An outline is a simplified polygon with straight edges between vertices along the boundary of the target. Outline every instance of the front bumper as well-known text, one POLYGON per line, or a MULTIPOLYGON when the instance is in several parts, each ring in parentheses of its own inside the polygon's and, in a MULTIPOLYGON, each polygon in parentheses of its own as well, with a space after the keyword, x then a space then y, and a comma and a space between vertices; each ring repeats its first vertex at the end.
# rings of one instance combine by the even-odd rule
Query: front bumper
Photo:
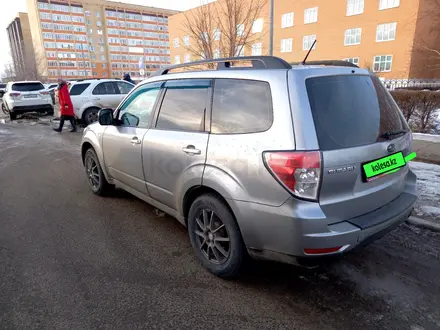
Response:
POLYGON ((292 197, 285 203, 278 207, 244 202, 230 201, 231 208, 236 216, 244 240, 250 254, 255 258, 264 259, 296 264, 303 259, 315 259, 325 256, 336 256, 369 243, 379 238, 395 228, 409 217, 417 200, 416 185, 416 176, 412 171, 408 171, 407 178, 404 191, 393 201, 374 211, 355 218, 343 220, 337 223, 329 224, 318 203, 300 201, 292 197), (328 252, 324 250, 337 247, 341 247, 338 251, 328 252), (314 250, 313 254, 304 250, 314 250), (315 253, 322 249, 326 252, 315 253))

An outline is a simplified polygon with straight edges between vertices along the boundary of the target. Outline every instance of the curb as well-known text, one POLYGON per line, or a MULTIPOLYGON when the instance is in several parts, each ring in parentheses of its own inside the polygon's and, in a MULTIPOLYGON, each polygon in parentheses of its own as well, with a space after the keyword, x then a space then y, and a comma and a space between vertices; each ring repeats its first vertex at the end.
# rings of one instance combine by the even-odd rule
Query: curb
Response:
POLYGON ((439 224, 435 222, 422 219, 412 216, 410 216, 406 221, 411 224, 417 226, 425 228, 433 231, 440 232, 440 224, 439 224))

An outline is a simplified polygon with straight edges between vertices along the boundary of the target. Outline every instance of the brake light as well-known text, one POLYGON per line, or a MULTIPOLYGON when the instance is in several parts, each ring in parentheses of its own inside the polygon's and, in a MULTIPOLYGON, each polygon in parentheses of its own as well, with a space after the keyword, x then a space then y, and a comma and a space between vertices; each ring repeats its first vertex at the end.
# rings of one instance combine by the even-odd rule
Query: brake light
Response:
POLYGON ((264 152, 264 159, 269 169, 278 180, 296 196, 307 199, 317 200, 319 191, 321 176, 321 159, 319 151, 301 152, 295 152, 290 151, 286 152, 264 152))
POLYGON ((17 97, 21 95, 21 93, 14 92, 9 94, 11 95, 9 96, 13 97, 17 97))
POLYGON ((40 94, 44 95, 48 95, 51 93, 48 91, 43 91, 41 92, 40 93, 40 94))

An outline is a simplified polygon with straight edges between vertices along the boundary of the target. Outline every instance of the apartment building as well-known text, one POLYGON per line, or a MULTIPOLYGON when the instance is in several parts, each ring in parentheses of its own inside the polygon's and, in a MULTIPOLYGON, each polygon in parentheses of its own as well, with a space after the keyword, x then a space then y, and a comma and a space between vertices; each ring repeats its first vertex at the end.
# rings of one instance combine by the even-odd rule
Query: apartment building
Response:
POLYGON ((35 60, 30 27, 27 13, 18 13, 16 17, 8 26, 7 31, 15 73, 20 79, 25 76, 26 71, 32 71, 35 67, 35 60))
POLYGON ((32 38, 36 56, 44 59, 40 65, 40 70, 47 80, 53 81, 60 77, 67 79, 74 79, 88 77, 114 77, 121 78, 123 74, 129 72, 134 80, 139 79, 170 63, 170 57, 168 27, 168 17, 178 12, 157 8, 100 0, 27 0, 29 19, 32 32, 32 38))
MULTIPOLYGON (((438 78, 440 70, 432 67, 439 62, 439 56, 432 56, 432 52, 426 51, 422 44, 429 44, 433 48, 440 49, 440 34, 433 32, 440 30, 440 6, 437 1, 428 0, 279 0, 274 0, 273 45, 273 55, 281 57, 290 62, 301 62, 316 39, 316 43, 308 60, 344 59, 371 70, 385 78, 401 79, 416 78, 438 78)), ((171 61, 176 62, 182 59, 184 49, 176 42, 186 36, 180 27, 185 17, 183 12, 170 18, 171 61)), ((249 47, 239 54, 247 56, 261 53, 254 50, 262 48, 262 54, 269 55, 269 23, 268 10, 265 10, 263 36, 263 40, 259 41, 255 47, 249 47)))

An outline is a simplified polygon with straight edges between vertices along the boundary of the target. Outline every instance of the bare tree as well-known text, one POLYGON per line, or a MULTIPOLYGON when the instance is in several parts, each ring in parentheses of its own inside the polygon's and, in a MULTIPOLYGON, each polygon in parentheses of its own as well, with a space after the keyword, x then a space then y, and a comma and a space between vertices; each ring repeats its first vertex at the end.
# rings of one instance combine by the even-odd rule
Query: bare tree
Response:
POLYGON ((4 68, 2 74, 2 81, 11 80, 15 78, 15 74, 13 65, 11 62, 4 64, 4 68))
POLYGON ((184 48, 191 54, 202 58, 209 59, 221 57, 233 57, 239 55, 243 50, 251 45, 262 37, 252 32, 254 23, 257 19, 262 18, 263 11, 267 5, 267 0, 219 0, 216 2, 198 7, 184 14, 185 18, 183 24, 182 30, 186 36, 180 41, 184 48))
POLYGON ((419 101, 419 92, 411 90, 400 90, 398 89, 391 92, 391 94, 399 106, 405 118, 408 123, 412 118, 412 116, 416 113, 419 101))
POLYGON ((437 121, 437 113, 440 108, 440 96, 438 92, 430 92, 422 91, 418 93, 418 100, 419 102, 415 113, 416 121, 415 119, 416 130, 422 133, 429 133, 433 132, 438 124, 437 121))

